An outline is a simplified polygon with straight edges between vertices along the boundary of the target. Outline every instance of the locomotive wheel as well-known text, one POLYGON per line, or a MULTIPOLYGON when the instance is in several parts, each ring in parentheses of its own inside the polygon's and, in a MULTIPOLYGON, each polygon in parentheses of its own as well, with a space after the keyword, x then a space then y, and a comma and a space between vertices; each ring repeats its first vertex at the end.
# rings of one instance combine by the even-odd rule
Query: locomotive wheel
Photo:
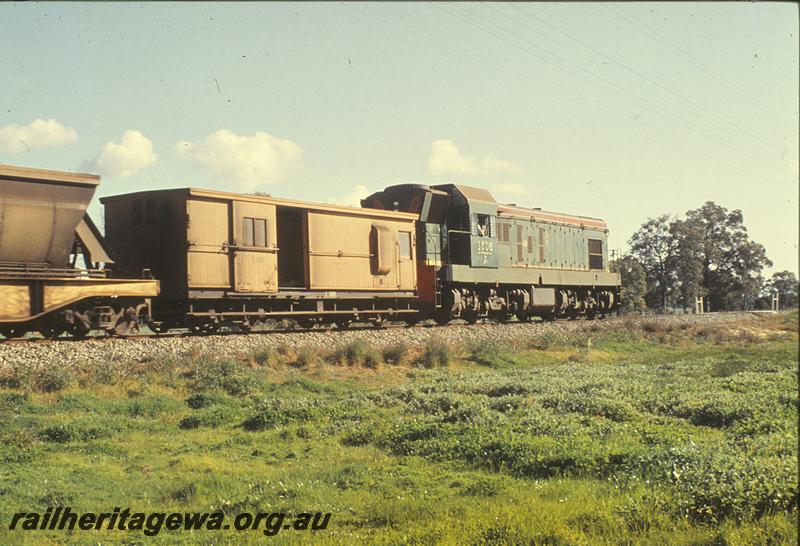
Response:
POLYGON ((479 316, 476 310, 466 309, 468 310, 462 311, 462 315, 461 315, 464 320, 470 324, 474 324, 477 323, 479 316))
POLYGON ((451 316, 449 312, 442 309, 436 312, 433 317, 434 321, 441 326, 447 325, 451 320, 451 316))

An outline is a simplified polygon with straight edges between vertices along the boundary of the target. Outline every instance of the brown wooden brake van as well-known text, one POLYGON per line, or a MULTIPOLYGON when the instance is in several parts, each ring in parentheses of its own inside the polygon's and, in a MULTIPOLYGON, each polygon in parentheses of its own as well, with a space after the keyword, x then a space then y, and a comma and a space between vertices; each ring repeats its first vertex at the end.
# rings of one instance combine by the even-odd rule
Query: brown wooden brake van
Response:
POLYGON ((116 251, 119 264, 133 271, 148 270, 161 282, 161 298, 153 311, 155 320, 167 326, 178 326, 184 313, 192 329, 210 330, 227 323, 247 326, 265 318, 295 318, 304 321, 329 321, 344 324, 361 317, 385 318, 397 314, 409 319, 417 314, 413 306, 416 292, 415 214, 362 209, 200 189, 188 188, 134 193, 103 198, 106 238, 116 251))

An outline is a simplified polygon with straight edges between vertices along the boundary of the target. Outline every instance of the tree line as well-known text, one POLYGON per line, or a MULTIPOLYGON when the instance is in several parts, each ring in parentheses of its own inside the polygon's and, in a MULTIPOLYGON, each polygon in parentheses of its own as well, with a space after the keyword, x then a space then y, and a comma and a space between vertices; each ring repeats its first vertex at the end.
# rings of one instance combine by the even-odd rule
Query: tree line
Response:
POLYGON ((781 308, 797 307, 798 301, 798 281, 796 275, 788 270, 775 273, 766 281, 762 274, 764 269, 772 266, 764 247, 750 238, 740 209, 731 211, 709 200, 700 208, 687 211, 683 219, 664 215, 648 219, 629 239, 630 252, 615 263, 622 277, 622 301, 624 310, 640 311, 646 308, 663 310, 673 308, 694 309, 696 297, 703 297, 706 310, 733 310, 770 308, 772 294, 777 290, 780 294, 781 308))

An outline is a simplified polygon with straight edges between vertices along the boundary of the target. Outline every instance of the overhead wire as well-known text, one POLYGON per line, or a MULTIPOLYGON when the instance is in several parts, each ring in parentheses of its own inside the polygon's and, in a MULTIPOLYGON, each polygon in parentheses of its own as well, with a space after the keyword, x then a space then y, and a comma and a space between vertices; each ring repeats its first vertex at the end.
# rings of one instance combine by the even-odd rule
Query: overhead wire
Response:
POLYGON ((482 24, 482 18, 479 23, 473 20, 475 16, 460 6, 451 4, 450 7, 456 7, 468 13, 469 17, 461 17, 456 12, 451 13, 477 28, 490 33, 496 37, 539 59, 568 73, 575 75, 586 82, 590 80, 575 71, 583 73, 607 87, 611 87, 629 99, 643 104, 645 109, 659 116, 668 121, 679 124, 692 132, 698 133, 741 156, 746 156, 753 161, 769 165, 760 158, 750 155, 748 151, 738 148, 726 139, 709 131, 705 128, 670 111, 642 96, 629 96, 624 88, 584 67, 577 65, 564 57, 525 39, 493 22, 486 22, 501 32, 515 38, 519 43, 511 42, 501 34, 493 31, 482 24), (532 51, 528 45, 539 51, 543 52, 556 60, 554 61, 532 51), (568 66, 575 70, 570 70, 564 67, 568 66))
MULTIPOLYGON (((432 29, 437 45, 434 49, 437 53, 441 53, 438 46, 442 43, 447 43, 449 49, 459 55, 462 59, 471 60, 469 55, 479 56, 486 60, 488 66, 501 69, 506 75, 526 85, 539 84, 544 80, 554 85, 546 91, 552 92, 557 91, 555 95, 560 100, 571 93, 581 101, 594 108, 593 113, 600 111, 616 124, 623 123, 649 136, 655 136, 689 152, 703 159, 709 159, 730 169, 741 169, 710 154, 706 151, 691 147, 684 142, 651 129, 645 129, 639 123, 635 123, 616 112, 585 101, 585 94, 576 93, 551 80, 543 79, 540 73, 532 80, 523 78, 520 73, 509 69, 498 62, 497 58, 487 54, 483 55, 483 50, 471 51, 468 56, 463 53, 467 50, 460 44, 453 46, 453 42, 443 42, 442 37, 448 34, 444 29, 434 27, 424 18, 416 18, 416 22, 432 29)), ((583 115, 585 111, 581 110, 572 102, 565 102, 568 108, 583 115)), ((523 49, 491 32, 488 32, 515 48, 525 51, 523 49)), ((419 25, 410 26, 413 32, 419 32, 419 25)), ((414 19, 410 14, 400 11, 410 19, 414 19)), ((395 18, 393 22, 402 21, 402 18, 395 18)), ((403 36, 408 37, 407 33, 402 33, 403 36)))
MULTIPOLYGON (((706 114, 755 139, 774 150, 773 144, 761 136, 720 114, 709 107, 704 106, 664 85, 660 82, 618 60, 618 59, 600 50, 596 47, 580 39, 514 3, 510 3, 509 5, 526 16, 553 30, 599 55, 614 65, 655 86, 695 108, 699 112, 706 114)), ((581 53, 570 50, 579 55, 581 53)))
POLYGON ((748 94, 740 88, 706 66, 665 36, 646 23, 642 20, 620 6, 616 4, 604 4, 606 8, 622 20, 644 34, 649 34, 644 29, 667 49, 671 50, 675 54, 731 91, 753 106, 760 110, 774 119, 777 117, 775 113, 764 107, 762 103, 748 94))

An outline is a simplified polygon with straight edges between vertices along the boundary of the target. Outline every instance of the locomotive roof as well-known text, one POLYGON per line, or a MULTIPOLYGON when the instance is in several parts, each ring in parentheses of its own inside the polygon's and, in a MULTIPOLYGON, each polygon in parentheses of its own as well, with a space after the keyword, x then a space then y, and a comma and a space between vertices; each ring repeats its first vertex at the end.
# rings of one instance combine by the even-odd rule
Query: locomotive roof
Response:
POLYGON ((497 204, 498 216, 505 216, 518 218, 531 219, 537 221, 556 223, 579 226, 600 230, 607 230, 607 223, 603 220, 597 218, 559 213, 521 207, 510 204, 497 204))
POLYGON ((365 208, 280 198, 269 195, 263 195, 245 194, 197 188, 186 187, 157 190, 151 190, 104 197, 100 199, 101 203, 138 196, 155 196, 160 194, 181 193, 191 196, 230 199, 241 201, 253 202, 337 212, 342 212, 353 215, 368 216, 380 216, 399 219, 418 219, 420 215, 413 213, 401 212, 378 209, 365 208))
POLYGON ((606 222, 597 218, 553 212, 543 211, 539 209, 526 208, 511 204, 502 204, 497 202, 488 190, 474 187, 455 184, 434 185, 434 188, 443 188, 452 187, 456 189, 470 201, 476 201, 484 203, 490 203, 497 206, 498 216, 504 215, 510 217, 529 219, 537 221, 563 224, 601 230, 607 230, 606 222))

